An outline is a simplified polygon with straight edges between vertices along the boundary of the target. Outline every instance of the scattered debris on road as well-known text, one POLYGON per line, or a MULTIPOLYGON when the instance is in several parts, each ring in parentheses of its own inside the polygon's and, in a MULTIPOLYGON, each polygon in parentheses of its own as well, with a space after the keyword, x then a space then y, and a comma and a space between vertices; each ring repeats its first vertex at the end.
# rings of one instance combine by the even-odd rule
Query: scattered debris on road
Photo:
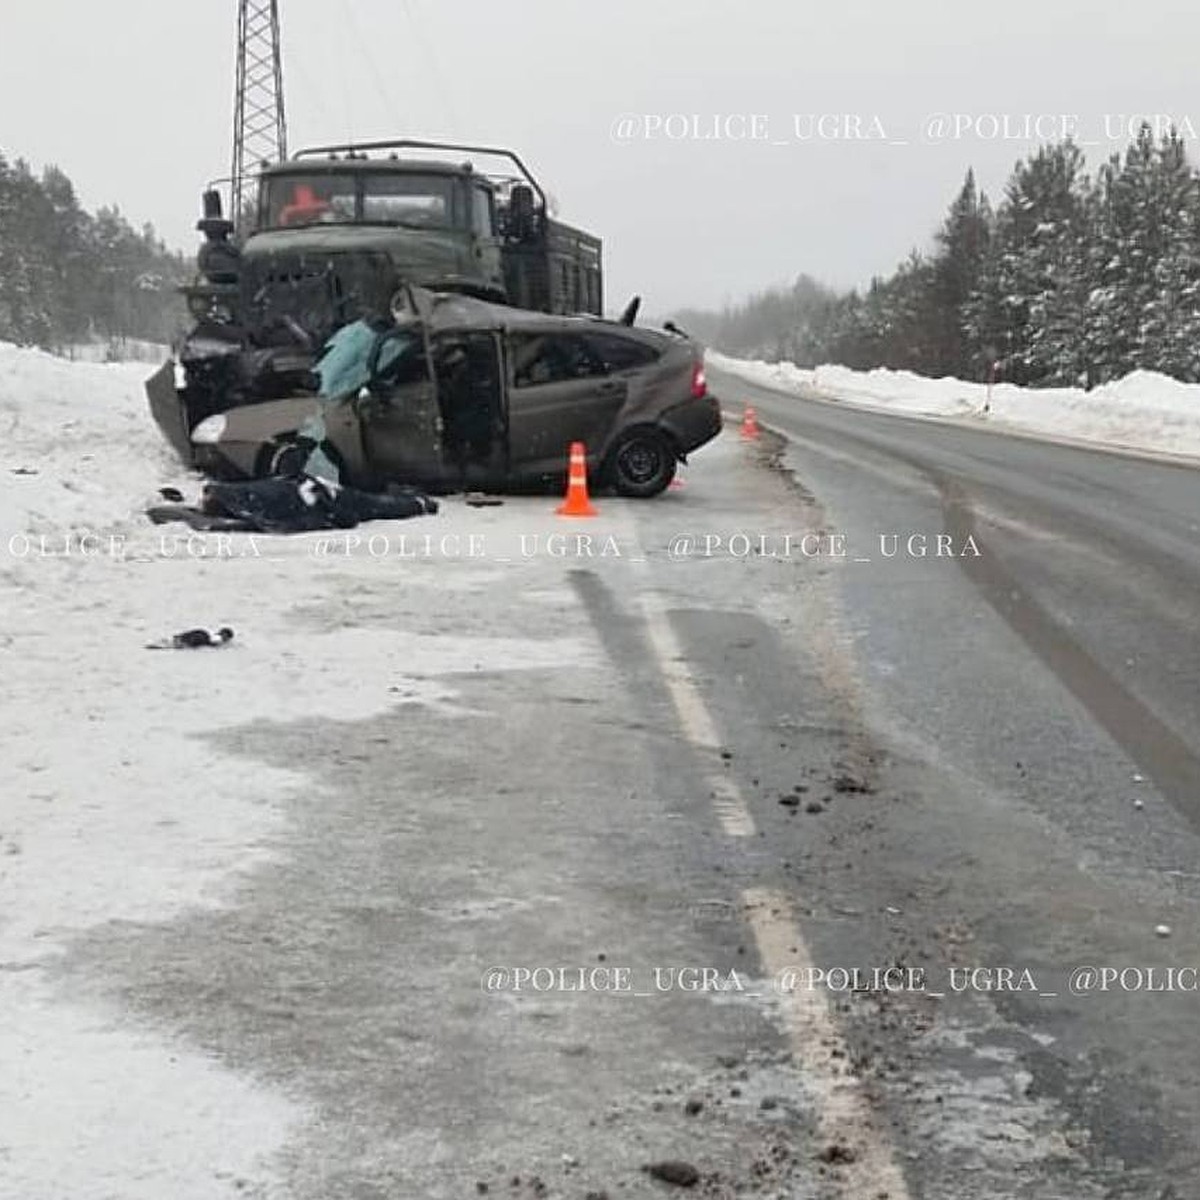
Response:
POLYGON ((849 1164, 857 1161, 857 1156, 853 1149, 841 1143, 832 1143, 819 1152, 818 1157, 821 1162, 828 1164, 849 1164))
POLYGON ((688 1188, 693 1187, 700 1180, 700 1173, 692 1164, 679 1160, 665 1160, 648 1164, 642 1169, 651 1177, 672 1185, 688 1188))
POLYGON ((170 638, 146 644, 146 648, 154 650, 179 649, 194 649, 226 646, 236 636, 230 627, 221 627, 215 634, 206 629, 190 629, 174 635, 170 638))
POLYGON ((841 793, 864 794, 871 794, 874 790, 873 786, 858 775, 848 769, 843 769, 832 779, 832 785, 835 791, 841 793))

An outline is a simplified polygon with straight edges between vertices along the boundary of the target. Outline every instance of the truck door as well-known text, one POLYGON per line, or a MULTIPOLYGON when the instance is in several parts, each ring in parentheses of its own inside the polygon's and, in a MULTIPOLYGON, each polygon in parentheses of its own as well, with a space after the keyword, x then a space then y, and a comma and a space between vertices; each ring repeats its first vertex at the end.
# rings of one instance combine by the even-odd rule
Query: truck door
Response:
POLYGON ((508 337, 509 379, 509 451, 513 473, 525 475, 557 474, 564 469, 571 441, 584 441, 591 460, 598 453, 627 397, 628 383, 610 372, 582 334, 552 331, 547 333, 513 332, 508 337))

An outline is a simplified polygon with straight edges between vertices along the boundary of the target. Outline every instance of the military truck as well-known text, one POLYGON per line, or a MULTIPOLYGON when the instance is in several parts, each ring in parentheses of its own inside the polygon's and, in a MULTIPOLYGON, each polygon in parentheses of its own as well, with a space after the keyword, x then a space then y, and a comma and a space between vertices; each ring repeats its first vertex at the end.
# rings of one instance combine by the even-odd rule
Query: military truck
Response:
POLYGON ((178 348, 179 362, 168 364, 147 385, 153 414, 183 458, 191 460, 190 430, 208 416, 240 405, 279 398, 313 386, 312 361, 333 332, 369 312, 386 313, 389 297, 404 283, 548 313, 602 315, 601 241, 552 217, 545 190, 512 150, 415 140, 313 147, 281 163, 263 164, 254 211, 241 214, 241 230, 223 212, 219 191, 207 190, 199 229, 206 239, 198 255, 198 279, 184 291, 195 325, 178 348), (499 171, 476 167, 477 158, 503 165, 499 171))

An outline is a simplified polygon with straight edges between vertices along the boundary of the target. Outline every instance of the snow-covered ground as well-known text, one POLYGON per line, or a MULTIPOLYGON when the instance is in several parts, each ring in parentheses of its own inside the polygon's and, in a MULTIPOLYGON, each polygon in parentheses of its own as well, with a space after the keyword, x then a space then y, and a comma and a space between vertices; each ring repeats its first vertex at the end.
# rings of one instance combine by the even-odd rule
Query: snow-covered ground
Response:
POLYGON ((274 856, 287 829, 286 802, 293 790, 313 787, 301 761, 284 772, 213 751, 213 735, 252 722, 287 722, 322 715, 353 722, 402 704, 455 705, 455 675, 588 664, 592 647, 566 637, 496 636, 491 621, 458 633, 431 632, 405 617, 416 608, 436 612, 450 589, 486 590, 504 552, 520 555, 517 538, 561 533, 546 498, 523 498, 481 513, 450 500, 438 516, 365 527, 362 538, 192 536, 180 527, 151 527, 142 510, 167 482, 194 495, 198 485, 171 456, 145 410, 143 366, 80 364, 0 344, 0 720, 7 750, 0 758, 0 1113, 0 1193, 28 1200, 206 1200, 218 1196, 274 1196, 271 1156, 307 1118, 302 1099, 275 1094, 161 1032, 132 1023, 99 983, 94 996, 62 995, 54 966, 88 931, 114 921, 155 924, 198 907, 231 904, 250 870, 274 856), (235 628, 235 642, 220 650, 154 653, 145 644, 188 627, 235 628), (395 622, 363 629, 354 619, 351 601, 395 608, 395 622), (340 607, 346 619, 315 624, 309 613, 340 607))
POLYGON ((996 426, 1036 436, 1079 441, 1132 450, 1200 457, 1200 385, 1184 384, 1160 374, 1140 371, 1090 392, 1071 388, 1033 389, 999 382, 991 388, 990 411, 986 411, 988 386, 949 378, 931 379, 910 372, 878 369, 866 373, 831 364, 805 370, 792 364, 739 360, 710 351, 707 358, 714 367, 754 383, 795 393, 816 389, 825 397, 855 405, 906 414, 996 426))

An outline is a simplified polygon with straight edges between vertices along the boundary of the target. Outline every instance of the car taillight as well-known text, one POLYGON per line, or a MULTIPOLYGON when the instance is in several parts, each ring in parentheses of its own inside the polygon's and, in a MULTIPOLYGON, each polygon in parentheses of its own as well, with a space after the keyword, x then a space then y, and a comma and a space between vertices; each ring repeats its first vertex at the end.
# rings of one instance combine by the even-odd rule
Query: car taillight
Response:
POLYGON ((702 362, 697 362, 694 366, 691 387, 691 396, 698 399, 703 398, 707 395, 707 384, 704 366, 702 362))

